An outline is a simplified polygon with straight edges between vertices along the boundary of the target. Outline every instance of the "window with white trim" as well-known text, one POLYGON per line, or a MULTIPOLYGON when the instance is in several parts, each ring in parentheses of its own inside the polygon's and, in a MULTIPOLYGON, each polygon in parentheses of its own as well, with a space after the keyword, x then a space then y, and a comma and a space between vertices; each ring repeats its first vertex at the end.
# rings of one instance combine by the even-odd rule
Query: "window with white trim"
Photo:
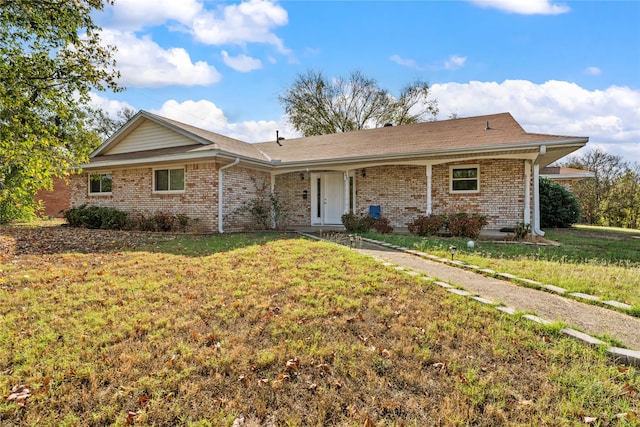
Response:
POLYGON ((95 195, 102 194, 111 194, 112 190, 112 174, 99 174, 95 173, 89 175, 89 194, 95 195))
POLYGON ((480 184, 479 165, 456 165, 454 166, 450 166, 450 192, 455 193, 474 193, 479 192, 480 184))
POLYGON ((184 182, 184 168, 179 168, 177 169, 158 169, 154 171, 154 192, 183 192, 185 187, 184 182))

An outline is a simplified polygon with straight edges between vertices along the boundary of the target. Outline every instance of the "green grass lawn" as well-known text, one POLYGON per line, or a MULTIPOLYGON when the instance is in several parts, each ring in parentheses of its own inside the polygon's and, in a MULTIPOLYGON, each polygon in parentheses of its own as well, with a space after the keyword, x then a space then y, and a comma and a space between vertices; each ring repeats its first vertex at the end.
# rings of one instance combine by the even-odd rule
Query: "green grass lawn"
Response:
POLYGON ((546 328, 449 293, 424 280, 397 272, 343 247, 276 234, 199 237, 78 230, 30 231, 0 228, 0 317, 0 395, 0 425, 41 426, 72 426, 81 425, 230 426, 241 416, 254 425, 298 426, 555 425, 636 425, 640 412, 640 371, 611 363, 602 349, 593 349, 558 334, 555 327, 546 328), (29 389, 27 400, 9 400, 13 388, 22 385, 29 389))
POLYGON ((573 228, 548 230, 544 238, 560 243, 560 246, 542 246, 507 243, 500 243, 478 240, 473 248, 467 248, 467 239, 439 238, 422 238, 415 236, 385 235, 369 233, 368 237, 427 252, 443 257, 450 257, 449 247, 454 244, 458 249, 456 259, 485 268, 507 273, 561 287, 573 292, 581 292, 597 296, 604 300, 614 300, 624 302, 635 307, 633 313, 640 313, 640 231, 597 227, 578 226, 573 228))

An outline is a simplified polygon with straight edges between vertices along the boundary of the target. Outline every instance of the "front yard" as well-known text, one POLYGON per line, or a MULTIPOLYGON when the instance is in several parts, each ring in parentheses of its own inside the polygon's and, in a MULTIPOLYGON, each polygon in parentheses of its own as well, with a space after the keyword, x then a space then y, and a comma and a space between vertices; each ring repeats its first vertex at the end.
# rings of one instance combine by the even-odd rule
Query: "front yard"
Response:
POLYGON ((635 425, 640 417, 640 373, 637 369, 613 364, 602 352, 558 335, 556 326, 543 327, 447 293, 435 285, 385 267, 344 247, 278 234, 239 235, 212 237, 78 230, 59 227, 0 227, 0 393, 5 397, 0 403, 0 425, 157 425, 230 426, 244 417, 246 425, 340 425, 357 426, 416 425, 635 425))
POLYGON ((604 300, 613 300, 623 302, 633 306, 633 314, 640 315, 640 231, 599 227, 578 226, 570 229, 557 229, 547 230, 546 239, 560 243, 560 246, 541 246, 478 240, 474 242, 474 248, 467 248, 467 239, 422 238, 414 236, 384 235, 369 233, 367 237, 434 254, 443 257, 450 257, 449 247, 454 244, 458 249, 455 258, 467 263, 564 288, 571 292, 579 292, 597 296, 604 300))

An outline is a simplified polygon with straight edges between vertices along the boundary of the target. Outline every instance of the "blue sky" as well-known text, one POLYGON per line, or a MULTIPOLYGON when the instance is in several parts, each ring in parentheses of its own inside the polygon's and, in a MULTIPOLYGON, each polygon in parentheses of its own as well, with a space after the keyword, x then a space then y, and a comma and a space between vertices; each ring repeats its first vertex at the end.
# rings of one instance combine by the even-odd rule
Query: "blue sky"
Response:
POLYGON ((407 84, 417 80, 427 81, 440 108, 440 121, 454 115, 465 117, 509 111, 528 131, 590 137, 591 145, 640 164, 640 1, 578 1, 560 2, 545 0, 404 1, 270 1, 224 2, 209 0, 118 0, 94 17, 103 29, 103 40, 118 47, 116 57, 126 91, 118 94, 96 93, 93 101, 112 113, 125 106, 149 111, 251 142, 273 139, 276 128, 287 137, 298 136, 288 123, 277 96, 293 83, 296 75, 312 69, 331 77, 345 76, 358 69, 395 95, 407 84))

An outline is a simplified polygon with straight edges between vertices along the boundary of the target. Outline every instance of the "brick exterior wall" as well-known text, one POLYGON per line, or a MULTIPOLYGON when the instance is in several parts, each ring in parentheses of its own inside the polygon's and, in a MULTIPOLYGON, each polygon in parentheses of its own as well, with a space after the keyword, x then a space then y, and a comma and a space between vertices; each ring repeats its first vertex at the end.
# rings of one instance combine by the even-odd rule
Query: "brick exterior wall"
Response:
POLYGON ((302 173, 303 180, 300 172, 277 175, 275 178, 275 184, 274 191, 282 205, 286 213, 286 224, 293 226, 309 226, 311 223, 311 201, 310 174, 305 172, 302 173), (306 199, 302 198, 306 190, 306 199))
POLYGON ((369 205, 381 205, 381 215, 388 218, 394 227, 405 227, 417 217, 424 214, 426 210, 426 166, 381 166, 366 168, 364 178, 362 174, 362 169, 357 170, 355 174, 356 197, 355 214, 369 214, 369 205))
MULTIPOLYGON (((523 220, 524 202, 524 160, 480 160, 436 165, 432 166, 432 214, 448 214, 460 212, 479 213, 488 216, 489 223, 487 228, 498 229, 505 227, 512 227, 523 220), (450 165, 478 164, 480 172, 480 191, 476 193, 450 194, 450 165)), ((380 205, 382 215, 390 219, 394 227, 405 227, 417 217, 426 213, 426 166, 383 166, 366 168, 366 176, 362 177, 362 170, 356 171, 356 213, 368 213, 370 205, 380 205)))
POLYGON ((459 212, 479 213, 488 216, 488 229, 499 229, 503 227, 512 227, 523 220, 524 202, 524 160, 483 160, 475 162, 451 163, 434 166, 432 173, 432 195, 433 213, 443 213, 447 214, 459 212), (455 194, 449 192, 449 166, 460 164, 478 164, 480 172, 480 189, 479 193, 455 194))
MULTIPOLYGON (((178 194, 153 194, 152 189, 153 167, 105 170, 112 175, 112 195, 88 195, 88 173, 72 177, 70 186, 71 208, 84 204, 114 207, 132 213, 140 212, 148 216, 162 211, 186 215, 196 220, 197 232, 218 232, 218 163, 185 164, 185 192, 178 194)), ((437 214, 449 214, 459 212, 478 213, 489 216, 489 229, 512 227, 523 220, 524 200, 524 160, 492 160, 488 159, 436 165, 432 166, 432 213, 437 214), (480 189, 478 193, 454 194, 449 192, 449 166, 457 164, 478 164, 480 171, 480 189)), ((380 205, 382 215, 390 219, 393 227, 405 227, 426 211, 426 166, 380 166, 366 168, 366 174, 362 177, 362 168, 355 171, 355 213, 369 213, 369 205, 380 205)), ((241 164, 223 170, 224 182, 223 228, 225 232, 238 231, 256 228, 256 223, 249 213, 239 211, 248 202, 269 194, 271 180, 270 173, 246 168, 241 164)), ((287 216, 286 226, 309 226, 311 222, 311 193, 309 173, 294 172, 275 176, 275 191, 287 216), (307 190, 307 199, 302 197, 307 190)))
POLYGON ((574 179, 566 179, 559 178, 555 179, 552 179, 552 182, 555 182, 561 185, 566 189, 571 192, 573 191, 573 185, 576 180, 574 179))
MULTIPOLYGON (((153 167, 106 170, 100 172, 112 174, 112 195, 88 195, 88 173, 84 173, 73 177, 70 184, 71 200, 71 208, 86 204, 96 206, 114 207, 132 214, 140 213, 147 216, 159 213, 185 214, 192 219, 193 231, 212 233, 218 232, 218 165, 214 163, 185 164, 185 192, 177 194, 157 194, 152 193, 153 167)), ((244 168, 239 165, 223 170, 224 199, 223 216, 224 220, 223 225, 224 231, 238 231, 254 227, 254 221, 247 215, 233 215, 245 202, 256 195, 256 187, 251 177, 257 177, 256 182, 261 179, 269 183, 270 177, 269 173, 261 173, 244 168)), ((172 165, 167 168, 177 168, 181 165, 172 165)))
MULTIPOLYGON (((241 231, 261 228, 251 214, 241 209, 248 204, 257 200, 261 200, 265 201, 265 206, 270 206, 268 199, 271 183, 270 173, 253 170, 238 165, 228 168, 223 171, 223 195, 224 199, 223 212, 223 224, 224 232, 241 231)), ((211 209, 217 209, 217 194, 216 199, 211 209)))
POLYGON ((69 186, 64 179, 56 178, 53 181, 53 187, 51 191, 41 190, 38 192, 34 198, 36 202, 41 202, 43 206, 43 211, 40 213, 45 216, 59 218, 63 217, 63 211, 69 209, 71 191, 69 186))

